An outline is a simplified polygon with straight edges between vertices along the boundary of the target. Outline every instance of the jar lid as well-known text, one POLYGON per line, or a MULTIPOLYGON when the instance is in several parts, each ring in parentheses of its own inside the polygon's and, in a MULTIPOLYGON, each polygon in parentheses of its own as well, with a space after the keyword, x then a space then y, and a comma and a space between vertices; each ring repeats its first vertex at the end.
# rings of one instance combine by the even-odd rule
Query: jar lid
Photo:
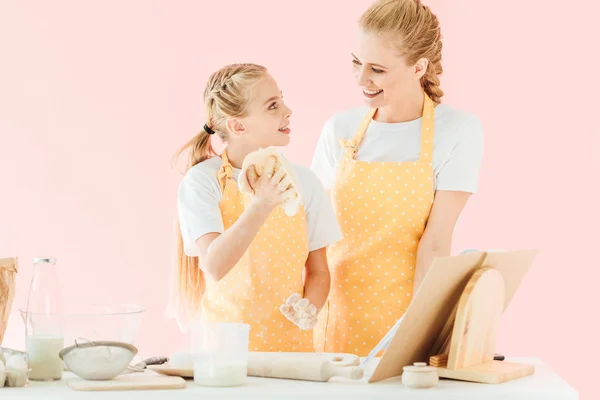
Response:
POLYGON ((403 369, 404 371, 415 372, 433 372, 433 371, 437 372, 437 368, 429 366, 424 362, 416 362, 412 365, 404 366, 403 369))

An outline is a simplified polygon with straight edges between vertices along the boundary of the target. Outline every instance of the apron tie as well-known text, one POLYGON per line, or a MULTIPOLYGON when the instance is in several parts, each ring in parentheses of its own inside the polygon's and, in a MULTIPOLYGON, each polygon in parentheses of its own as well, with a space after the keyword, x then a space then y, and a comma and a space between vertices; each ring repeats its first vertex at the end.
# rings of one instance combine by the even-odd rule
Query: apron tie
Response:
POLYGON ((355 158, 354 157, 358 151, 358 146, 355 141, 355 140, 352 139, 348 140, 344 140, 342 139, 339 141, 341 145, 345 150, 347 155, 348 154, 351 158, 355 158))
POLYGON ((223 163, 218 172, 217 177, 221 191, 223 192, 225 187, 226 181, 232 178, 233 174, 232 171, 232 167, 229 161, 225 151, 222 152, 221 158, 223 163))

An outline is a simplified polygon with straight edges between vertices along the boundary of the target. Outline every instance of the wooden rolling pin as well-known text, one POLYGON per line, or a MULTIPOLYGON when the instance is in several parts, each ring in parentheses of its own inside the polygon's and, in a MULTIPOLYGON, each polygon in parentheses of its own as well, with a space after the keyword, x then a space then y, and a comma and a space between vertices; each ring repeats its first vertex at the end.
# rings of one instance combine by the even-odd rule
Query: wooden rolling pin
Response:
POLYGON ((363 370, 359 365, 359 357, 351 354, 319 353, 279 352, 250 352, 248 356, 248 376, 314 381, 326 382, 333 377, 337 376, 355 380, 361 379, 364 374, 363 370))

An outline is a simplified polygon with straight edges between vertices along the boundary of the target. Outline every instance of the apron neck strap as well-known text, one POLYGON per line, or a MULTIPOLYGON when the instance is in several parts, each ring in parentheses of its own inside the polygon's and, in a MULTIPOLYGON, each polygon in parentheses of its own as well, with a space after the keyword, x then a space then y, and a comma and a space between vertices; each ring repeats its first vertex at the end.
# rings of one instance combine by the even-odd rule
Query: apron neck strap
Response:
POLYGON ((420 159, 421 162, 432 162, 434 131, 434 111, 435 107, 433 102, 429 96, 424 92, 424 101, 422 118, 421 129, 420 159))
POLYGON ((357 131, 352 139, 348 140, 340 140, 341 145, 345 148, 348 155, 352 158, 356 155, 359 146, 362 141, 370 123, 372 120, 377 110, 376 108, 371 108, 365 116, 362 121, 357 131))
POLYGON ((223 192, 226 184, 227 180, 232 178, 233 174, 232 173, 232 166, 229 161, 225 149, 221 155, 222 162, 223 162, 218 172, 217 176, 221 191, 223 192))
MULTIPOLYGON (((434 129, 434 106, 433 102, 427 94, 423 91, 424 97, 424 101, 422 115, 421 137, 420 154, 420 161, 425 162, 432 162, 434 129)), ((369 125, 376 113, 377 109, 371 108, 363 119, 356 133, 352 139, 346 141, 342 140, 341 143, 348 153, 352 158, 356 155, 358 148, 364 137, 369 125)))

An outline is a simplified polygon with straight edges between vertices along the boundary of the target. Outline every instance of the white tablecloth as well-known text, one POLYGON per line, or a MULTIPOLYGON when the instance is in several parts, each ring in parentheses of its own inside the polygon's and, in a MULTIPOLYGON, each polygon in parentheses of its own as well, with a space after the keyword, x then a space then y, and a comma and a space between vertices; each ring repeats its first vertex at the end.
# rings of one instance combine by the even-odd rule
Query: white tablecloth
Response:
MULTIPOLYGON (((431 389, 409 389, 402 385, 400 377, 376 383, 368 383, 366 377, 360 381, 351 381, 336 377, 329 382, 313 382, 249 377, 246 385, 232 388, 221 388, 201 387, 194 384, 193 380, 188 380, 187 388, 174 390, 86 392, 74 391, 66 386, 66 380, 74 376, 67 372, 62 380, 48 383, 40 382, 32 382, 25 388, 0 388, 0 399, 75 399, 106 399, 110 396, 114 400, 189 399, 202 400, 227 398, 248 400, 253 399, 317 400, 322 399, 408 399, 453 400, 477 399, 496 400, 579 399, 578 393, 541 361, 537 359, 525 358, 507 360, 535 365, 536 370, 534 375, 498 385, 481 384, 441 379, 437 386, 431 389)), ((148 375, 155 373, 147 370, 148 375)))

